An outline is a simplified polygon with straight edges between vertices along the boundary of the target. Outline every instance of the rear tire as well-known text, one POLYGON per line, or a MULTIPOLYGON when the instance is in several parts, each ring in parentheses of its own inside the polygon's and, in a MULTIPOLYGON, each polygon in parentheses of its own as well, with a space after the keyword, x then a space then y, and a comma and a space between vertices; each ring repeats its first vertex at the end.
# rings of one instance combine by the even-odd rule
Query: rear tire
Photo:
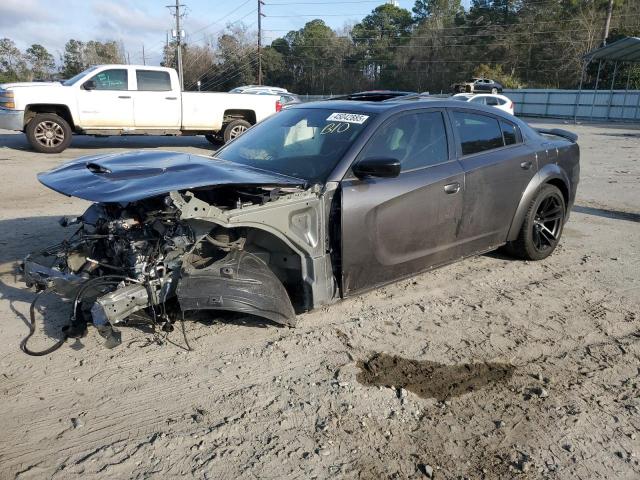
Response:
POLYGON ((241 119, 230 121, 224 128, 223 134, 224 144, 236 138, 244 133, 251 125, 248 121, 241 119))
POLYGON ((42 113, 35 116, 28 124, 25 131, 28 140, 33 149, 41 153, 59 153, 63 151, 70 145, 72 138, 72 130, 66 120, 56 114, 50 113, 42 113))
POLYGON ((496 88, 492 88, 491 91, 492 94, 496 94, 498 93, 498 89, 496 88))
POLYGON ((541 260, 552 254, 559 242, 563 229, 566 212, 566 205, 561 191, 553 185, 545 184, 540 189, 528 208, 525 218, 516 240, 507 244, 508 252, 519 258, 527 260, 541 260))

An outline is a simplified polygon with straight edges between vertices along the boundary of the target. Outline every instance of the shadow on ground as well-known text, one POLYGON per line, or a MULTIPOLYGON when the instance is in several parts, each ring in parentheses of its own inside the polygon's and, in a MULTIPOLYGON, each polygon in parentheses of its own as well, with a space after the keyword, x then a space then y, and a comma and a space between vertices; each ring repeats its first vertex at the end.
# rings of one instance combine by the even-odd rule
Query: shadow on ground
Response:
POLYGON ((620 220, 624 220, 634 222, 640 222, 640 214, 636 213, 627 212, 616 210, 598 208, 576 205, 572 209, 573 213, 574 212, 606 218, 620 220))

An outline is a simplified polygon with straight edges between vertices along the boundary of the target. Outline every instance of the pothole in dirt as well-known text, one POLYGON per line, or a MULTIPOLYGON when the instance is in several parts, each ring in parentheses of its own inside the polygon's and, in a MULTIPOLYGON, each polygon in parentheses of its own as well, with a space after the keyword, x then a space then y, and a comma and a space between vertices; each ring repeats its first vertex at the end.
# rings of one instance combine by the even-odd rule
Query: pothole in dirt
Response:
POLYGON ((515 367, 509 364, 497 363, 488 363, 448 365, 430 361, 420 361, 407 359, 382 353, 378 353, 366 361, 359 361, 357 366, 361 369, 356 378, 362 384, 368 386, 392 386, 408 390, 423 398, 434 398, 441 401, 481 389, 491 384, 507 382, 513 374, 515 367))

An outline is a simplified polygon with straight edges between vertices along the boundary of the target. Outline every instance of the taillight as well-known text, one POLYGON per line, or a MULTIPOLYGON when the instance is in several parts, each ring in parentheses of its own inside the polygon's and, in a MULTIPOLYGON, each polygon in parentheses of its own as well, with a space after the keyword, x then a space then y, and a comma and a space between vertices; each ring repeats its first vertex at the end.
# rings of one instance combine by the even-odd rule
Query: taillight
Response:
POLYGON ((282 104, 279 100, 277 101, 275 106, 276 112, 280 112, 282 109, 282 104))

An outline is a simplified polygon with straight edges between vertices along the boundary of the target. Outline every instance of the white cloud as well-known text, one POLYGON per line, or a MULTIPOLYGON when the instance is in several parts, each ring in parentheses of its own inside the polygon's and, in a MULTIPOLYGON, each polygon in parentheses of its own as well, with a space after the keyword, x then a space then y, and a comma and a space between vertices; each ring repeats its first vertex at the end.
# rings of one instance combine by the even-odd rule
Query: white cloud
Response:
POLYGON ((4 29, 12 29, 21 25, 26 24, 52 20, 57 16, 45 0, 3 0, 0 3, 0 26, 4 29))

